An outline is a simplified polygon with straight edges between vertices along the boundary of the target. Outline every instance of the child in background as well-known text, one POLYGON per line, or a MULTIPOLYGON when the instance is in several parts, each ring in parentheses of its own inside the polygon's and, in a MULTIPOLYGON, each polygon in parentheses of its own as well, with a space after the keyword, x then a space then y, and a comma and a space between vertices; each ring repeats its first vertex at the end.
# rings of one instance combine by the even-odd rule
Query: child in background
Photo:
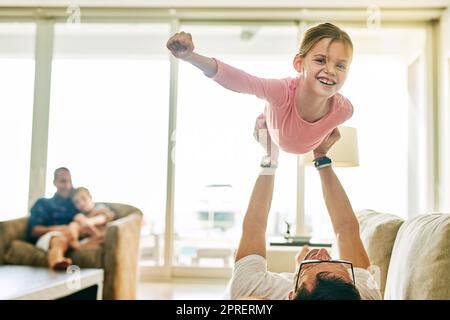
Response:
MULTIPOLYGON (((73 221, 78 223, 79 227, 78 230, 73 230, 74 238, 75 238, 70 244, 71 248, 78 249, 82 246, 79 240, 80 230, 88 230, 84 232, 98 239, 103 238, 106 224, 114 219, 114 213, 103 204, 96 204, 92 201, 92 197, 88 189, 83 187, 78 187, 74 192, 72 196, 72 200, 75 206, 81 213, 76 214, 73 221)), ((83 243, 87 243, 87 238, 81 242, 83 243)))
MULTIPOLYGON (((248 74, 243 71, 230 66, 216 59, 203 56, 194 52, 194 45, 190 33, 181 32, 174 35, 167 41, 167 47, 175 57, 187 61, 203 71, 206 76, 210 77, 224 87, 236 92, 252 94, 267 101, 264 115, 259 116, 265 118, 269 133, 276 144, 284 151, 296 154, 304 154, 316 148, 329 133, 352 116, 353 110, 351 103, 338 92, 346 80, 353 53, 353 46, 350 38, 345 31, 330 23, 324 23, 306 30, 299 51, 293 59, 293 66, 300 75, 296 78, 274 79, 263 79, 248 74)), ((274 158, 268 161, 273 162, 274 158)))

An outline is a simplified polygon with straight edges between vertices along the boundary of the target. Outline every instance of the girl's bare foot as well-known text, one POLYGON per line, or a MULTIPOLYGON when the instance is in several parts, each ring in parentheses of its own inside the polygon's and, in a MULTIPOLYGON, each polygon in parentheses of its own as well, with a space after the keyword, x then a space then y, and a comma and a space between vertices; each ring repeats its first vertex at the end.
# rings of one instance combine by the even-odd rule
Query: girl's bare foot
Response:
POLYGON ((60 270, 66 270, 68 266, 72 265, 72 259, 64 257, 64 254, 67 249, 68 245, 68 240, 64 237, 53 237, 50 241, 50 248, 48 252, 48 264, 51 269, 60 270))
POLYGON ((62 260, 56 261, 49 261, 49 267, 54 270, 64 270, 64 271, 72 264, 72 260, 69 258, 63 258, 62 260))

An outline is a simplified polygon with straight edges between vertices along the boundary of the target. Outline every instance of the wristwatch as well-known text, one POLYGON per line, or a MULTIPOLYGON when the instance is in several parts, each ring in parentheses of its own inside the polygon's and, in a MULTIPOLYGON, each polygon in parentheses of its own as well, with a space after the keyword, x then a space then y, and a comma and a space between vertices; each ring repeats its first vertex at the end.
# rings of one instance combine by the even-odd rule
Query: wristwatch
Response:
POLYGON ((332 162, 333 161, 329 158, 330 157, 324 156, 313 160, 315 168, 319 170, 320 169, 329 166, 331 166, 332 162))
POLYGON ((266 155, 262 158, 260 166, 263 168, 277 168, 277 161, 272 161, 271 157, 267 155, 266 155))

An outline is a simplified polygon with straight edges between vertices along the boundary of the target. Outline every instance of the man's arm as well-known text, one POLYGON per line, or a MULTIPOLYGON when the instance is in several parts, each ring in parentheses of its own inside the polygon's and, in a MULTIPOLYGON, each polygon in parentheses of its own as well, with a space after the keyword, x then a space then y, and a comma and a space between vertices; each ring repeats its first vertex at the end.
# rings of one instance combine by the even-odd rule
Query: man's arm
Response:
POLYGON ((46 233, 52 231, 60 231, 66 234, 68 233, 68 227, 64 225, 47 226, 49 218, 47 213, 49 209, 46 203, 46 199, 41 198, 33 205, 30 211, 30 215, 28 223, 29 236, 36 239, 40 237, 46 233))
MULTIPOLYGON (((351 261, 355 267, 368 268, 370 264, 368 256, 359 234, 359 224, 346 193, 339 180, 333 170, 331 166, 318 169, 321 180, 323 195, 332 224, 336 238, 340 257, 342 259, 351 261)), ((340 138, 339 132, 336 128, 314 152, 315 158, 325 155, 331 146, 340 138)))
POLYGON ((269 157, 272 166, 271 168, 263 169, 257 179, 253 189, 249 204, 243 223, 242 234, 237 252, 235 258, 235 262, 246 256, 254 254, 266 257, 266 232, 268 215, 270 210, 272 200, 274 185, 274 176, 278 158, 279 151, 277 146, 272 143, 265 121, 264 116, 260 116, 256 119, 254 134, 255 139, 261 144, 269 157))
POLYGON ((260 174, 257 179, 252 193, 250 201, 243 223, 242 234, 237 252, 235 258, 236 262, 242 258, 249 255, 256 254, 266 258, 266 233, 268 214, 269 213, 272 199, 274 183, 274 174, 260 174))
POLYGON ((66 234, 68 231, 67 232, 68 226, 66 225, 58 225, 49 227, 45 226, 37 225, 33 227, 32 228, 31 234, 33 238, 38 238, 47 233, 51 231, 58 231, 62 232, 66 234))

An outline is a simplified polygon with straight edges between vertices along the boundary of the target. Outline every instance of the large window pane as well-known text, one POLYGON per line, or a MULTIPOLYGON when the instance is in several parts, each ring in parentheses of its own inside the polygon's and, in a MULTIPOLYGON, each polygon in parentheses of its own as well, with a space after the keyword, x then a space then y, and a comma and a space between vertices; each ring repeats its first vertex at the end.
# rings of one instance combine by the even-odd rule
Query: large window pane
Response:
POLYGON ((118 202, 136 206, 144 212, 144 226, 142 234, 142 258, 152 264, 161 264, 162 244, 165 216, 169 85, 169 61, 164 45, 169 33, 169 26, 164 24, 83 24, 80 29, 67 28, 63 23, 55 26, 55 47, 52 71, 51 103, 49 137, 47 195, 53 195, 52 171, 59 166, 67 166, 72 172, 74 186, 85 186, 90 189, 95 201, 118 202))
POLYGON ((0 148, 1 152, 0 181, 0 194, 2 194, 2 200, 0 204, 0 221, 25 216, 27 213, 29 182, 30 154, 31 148, 34 76, 34 48, 35 24, 24 24, 0 23, 0 30, 0 122, 0 148))
MULTIPOLYGON (((180 63, 178 91, 178 113, 176 139, 175 225, 174 261, 176 265, 189 266, 222 267, 227 266, 237 245, 241 233, 242 219, 247 208, 251 192, 259 171, 259 164, 263 153, 262 149, 254 140, 252 135, 256 117, 263 112, 265 102, 252 96, 234 93, 223 88, 203 75, 203 73, 187 63, 180 63)), ((197 51, 208 56, 212 56, 255 75, 263 77, 281 78, 293 75, 292 59, 295 54, 297 45, 296 40, 297 28, 293 26, 246 26, 183 26, 183 30, 192 33, 197 51)), ((274 197, 269 218, 268 235, 280 235, 285 231, 284 220, 294 223, 296 207, 296 156, 282 153, 280 159, 280 166, 277 173, 274 197)))

